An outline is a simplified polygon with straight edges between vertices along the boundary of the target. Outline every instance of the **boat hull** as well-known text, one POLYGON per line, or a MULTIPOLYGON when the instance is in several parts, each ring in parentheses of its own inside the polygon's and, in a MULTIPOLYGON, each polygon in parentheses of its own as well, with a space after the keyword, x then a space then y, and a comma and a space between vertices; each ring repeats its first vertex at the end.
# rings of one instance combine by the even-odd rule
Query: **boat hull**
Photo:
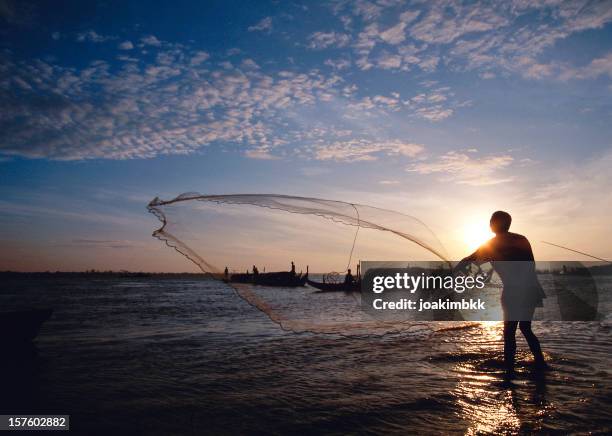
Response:
POLYGON ((307 280, 307 284, 319 290, 316 292, 346 292, 348 293, 353 292, 360 292, 360 283, 354 283, 350 284, 342 283, 324 283, 307 280))
POLYGON ((308 275, 297 275, 290 272, 271 272, 273 273, 245 274, 233 274, 230 278, 229 282, 251 284, 264 286, 283 287, 292 287, 305 286, 308 275))
POLYGON ((43 323, 52 315, 52 309, 36 309, 34 310, 26 310, 0 313, 0 340, 5 343, 27 343, 32 341, 37 335, 43 323))

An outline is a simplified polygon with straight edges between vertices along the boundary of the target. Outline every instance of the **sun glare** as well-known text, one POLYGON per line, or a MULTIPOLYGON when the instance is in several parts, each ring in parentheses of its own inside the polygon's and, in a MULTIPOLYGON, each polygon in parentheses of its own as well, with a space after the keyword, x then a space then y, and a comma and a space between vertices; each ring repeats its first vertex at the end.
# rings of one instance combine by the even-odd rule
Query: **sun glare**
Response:
POLYGON ((473 250, 477 248, 485 242, 494 236, 488 227, 481 224, 469 224, 464 227, 463 232, 463 240, 468 249, 473 250))

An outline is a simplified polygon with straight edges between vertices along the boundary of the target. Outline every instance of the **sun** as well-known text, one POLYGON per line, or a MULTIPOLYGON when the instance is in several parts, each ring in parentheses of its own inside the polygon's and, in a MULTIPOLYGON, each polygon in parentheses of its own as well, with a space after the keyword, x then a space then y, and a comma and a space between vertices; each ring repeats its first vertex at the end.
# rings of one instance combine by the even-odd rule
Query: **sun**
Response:
POLYGON ((475 250, 485 242, 494 236, 487 225, 483 225, 479 223, 471 223, 466 225, 463 229, 463 240, 468 249, 475 250))

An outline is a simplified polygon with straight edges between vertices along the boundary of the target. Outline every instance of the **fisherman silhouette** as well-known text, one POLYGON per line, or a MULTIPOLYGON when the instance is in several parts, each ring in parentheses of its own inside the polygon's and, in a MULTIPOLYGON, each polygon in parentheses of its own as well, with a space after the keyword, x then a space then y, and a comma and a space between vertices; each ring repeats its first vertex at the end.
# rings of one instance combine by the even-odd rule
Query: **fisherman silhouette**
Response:
POLYGON ((515 333, 518 326, 526 339, 533 355, 536 368, 547 368, 541 349, 540 342, 531 329, 531 322, 536 307, 542 306, 542 300, 546 296, 537 278, 533 253, 528 239, 522 235, 509 232, 512 219, 508 212, 497 211, 492 214, 490 221, 490 228, 496 236, 489 240, 470 255, 461 260, 455 269, 461 271, 473 263, 479 265, 489 261, 503 282, 503 288, 501 300, 504 317, 504 361, 506 368, 509 373, 513 372, 516 349, 516 342, 515 333))
POLYGON ((351 269, 348 269, 347 272, 346 276, 345 274, 344 284, 348 285, 352 285, 355 281, 355 280, 351 272, 351 269))
POLYGON ((291 274, 294 275, 296 274, 295 265, 293 261, 291 261, 291 274))

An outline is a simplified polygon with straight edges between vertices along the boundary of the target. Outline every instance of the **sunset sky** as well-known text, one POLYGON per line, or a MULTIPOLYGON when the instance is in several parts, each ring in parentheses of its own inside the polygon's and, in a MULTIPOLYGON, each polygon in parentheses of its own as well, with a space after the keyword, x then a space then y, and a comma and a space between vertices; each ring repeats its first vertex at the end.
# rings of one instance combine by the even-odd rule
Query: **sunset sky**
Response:
POLYGON ((435 232, 453 258, 461 257, 487 236, 488 215, 496 209, 508 210, 514 217, 513 229, 531 238, 537 258, 573 259, 577 256, 538 243, 543 239, 611 259, 612 169, 612 1, 596 1, 404 2, 391 0, 303 2, 185 1, 159 2, 41 2, 0 0, 0 270, 48 270, 121 269, 155 271, 193 271, 194 266, 150 236, 159 223, 145 208, 154 197, 169 199, 184 192, 223 193, 274 193, 342 200, 396 210, 419 218, 435 232))

